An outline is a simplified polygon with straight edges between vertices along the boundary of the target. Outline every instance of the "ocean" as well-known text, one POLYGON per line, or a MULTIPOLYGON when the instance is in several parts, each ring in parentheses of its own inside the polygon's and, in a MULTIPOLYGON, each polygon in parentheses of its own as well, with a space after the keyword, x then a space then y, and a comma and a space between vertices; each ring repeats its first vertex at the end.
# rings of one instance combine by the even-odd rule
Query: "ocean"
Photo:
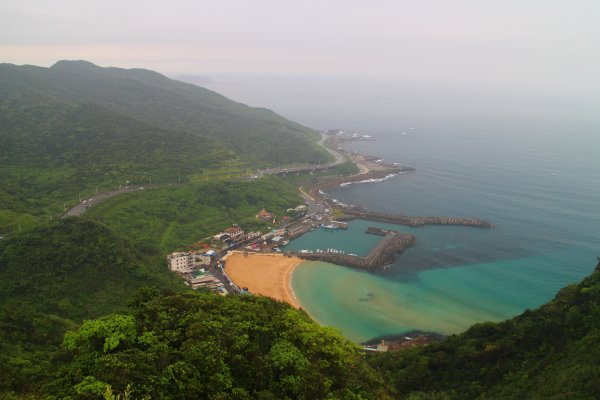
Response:
MULTIPOLYGON (((346 203, 357 204, 378 211, 416 215, 453 215, 485 218, 497 226, 492 229, 434 226, 412 229, 403 226, 394 228, 416 234, 416 246, 402 253, 385 273, 373 274, 324 263, 302 263, 294 273, 292 286, 303 307, 321 324, 339 328, 345 336, 357 342, 416 329, 450 334, 461 332, 476 322, 504 320, 551 300, 559 289, 592 273, 600 253, 600 133, 600 97, 574 93, 557 93, 550 89, 534 93, 518 86, 467 86, 457 83, 410 82, 370 76, 364 78, 281 76, 211 76, 215 81, 208 87, 250 105, 268 107, 293 120, 317 129, 340 128, 374 136, 378 141, 347 143, 348 148, 418 169, 382 182, 352 185, 329 191, 329 195, 346 203)), ((383 226, 375 222, 353 221, 347 231, 313 231, 289 243, 288 249, 334 248, 365 255, 379 238, 363 233, 368 226, 383 226)))
POLYGON ((415 172, 402 174, 383 182, 356 184, 329 190, 328 195, 346 203, 357 204, 372 210, 410 215, 450 215, 480 217, 497 225, 492 229, 439 226, 412 228, 366 221, 353 221, 347 231, 315 230, 291 242, 285 250, 334 248, 363 255, 380 239, 364 233, 368 226, 389 227, 414 234, 418 244, 400 255, 384 273, 368 273, 326 263, 308 262, 301 264, 294 274, 292 284, 296 295, 306 311, 321 324, 339 328, 345 336, 357 342, 417 329, 447 334, 460 333, 476 322, 504 320, 549 301, 559 289, 590 274, 600 253, 600 157, 600 138, 592 126, 540 122, 535 120, 497 121, 487 119, 478 124, 457 122, 441 125, 440 121, 390 130, 359 132, 373 134, 377 141, 347 143, 346 148, 417 168, 415 172))

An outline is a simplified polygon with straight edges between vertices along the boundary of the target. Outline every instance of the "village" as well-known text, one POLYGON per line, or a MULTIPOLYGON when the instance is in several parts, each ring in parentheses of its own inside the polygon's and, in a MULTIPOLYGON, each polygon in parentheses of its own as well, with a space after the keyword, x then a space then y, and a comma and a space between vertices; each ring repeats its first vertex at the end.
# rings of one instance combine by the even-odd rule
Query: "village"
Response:
MULTIPOLYGON (((204 242, 196 245, 202 249, 174 252, 166 256, 167 262, 170 270, 181 276, 192 289, 204 289, 216 292, 222 295, 233 293, 249 293, 248 289, 238 287, 226 274, 225 270, 226 261, 229 253, 235 250, 242 251, 246 254, 250 253, 283 254, 283 247, 287 245, 289 241, 307 232, 318 228, 329 229, 346 229, 348 225, 344 222, 336 221, 331 218, 331 209, 312 199, 307 198, 306 202, 294 208, 289 208, 276 226, 265 233, 258 231, 245 232, 239 225, 234 225, 216 234, 204 242)), ((256 214, 257 219, 270 224, 276 224, 278 219, 273 212, 263 209, 256 214)))

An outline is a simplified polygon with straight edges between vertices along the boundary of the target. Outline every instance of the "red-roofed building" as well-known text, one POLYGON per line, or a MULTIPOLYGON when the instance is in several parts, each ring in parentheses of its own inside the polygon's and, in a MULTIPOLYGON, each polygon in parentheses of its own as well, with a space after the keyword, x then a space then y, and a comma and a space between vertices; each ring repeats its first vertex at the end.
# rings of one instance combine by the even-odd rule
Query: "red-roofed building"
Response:
POLYGON ((269 212, 264 209, 262 209, 256 216, 256 218, 269 222, 273 220, 274 218, 274 214, 271 212, 269 212))
POLYGON ((239 227, 232 227, 224 230, 224 233, 229 235, 232 239, 237 239, 244 235, 244 231, 239 227))

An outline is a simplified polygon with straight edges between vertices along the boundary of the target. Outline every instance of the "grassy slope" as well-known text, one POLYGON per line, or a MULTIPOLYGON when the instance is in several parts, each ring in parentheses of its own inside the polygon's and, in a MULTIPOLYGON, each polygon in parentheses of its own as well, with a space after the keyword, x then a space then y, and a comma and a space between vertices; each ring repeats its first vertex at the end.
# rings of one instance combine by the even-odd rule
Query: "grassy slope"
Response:
POLYGON ((129 240, 149 252, 169 252, 177 248, 181 248, 213 235, 234 223, 239 223, 244 229, 264 229, 268 225, 257 220, 254 216, 263 208, 271 210, 280 216, 290 207, 302 204, 302 198, 296 193, 295 187, 278 177, 266 177, 259 180, 223 182, 210 182, 169 187, 132 193, 115 198, 90 208, 85 217, 102 222, 113 229, 117 234, 129 240))

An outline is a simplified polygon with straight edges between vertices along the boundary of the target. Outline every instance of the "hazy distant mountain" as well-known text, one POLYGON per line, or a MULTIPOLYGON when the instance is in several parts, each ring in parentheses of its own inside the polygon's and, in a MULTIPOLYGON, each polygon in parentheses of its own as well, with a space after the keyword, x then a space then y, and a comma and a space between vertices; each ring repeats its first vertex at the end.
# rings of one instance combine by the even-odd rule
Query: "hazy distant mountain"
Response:
POLYGON ((169 79, 155 72, 139 69, 102 68, 85 61, 61 61, 49 68, 28 66, 0 65, 0 90, 3 94, 2 102, 20 100, 20 106, 52 101, 71 106, 92 103, 111 111, 123 114, 159 128, 179 130, 214 139, 226 145, 241 155, 269 162, 311 161, 315 162, 327 159, 327 155, 310 141, 318 137, 313 130, 287 120, 266 109, 254 108, 235 102, 207 89, 169 79))

